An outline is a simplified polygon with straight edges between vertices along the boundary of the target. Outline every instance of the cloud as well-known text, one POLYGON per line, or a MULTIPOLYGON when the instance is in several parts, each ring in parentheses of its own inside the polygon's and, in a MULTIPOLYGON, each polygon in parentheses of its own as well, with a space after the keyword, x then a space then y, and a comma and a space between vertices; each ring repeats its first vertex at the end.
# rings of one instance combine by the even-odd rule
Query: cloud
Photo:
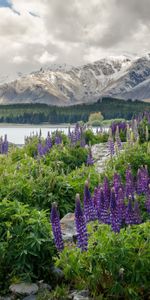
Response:
POLYGON ((97 60, 103 56, 114 54, 118 55, 127 52, 141 53, 145 50, 150 51, 150 20, 149 16, 150 10, 150 0, 144 0, 73 0, 75 1, 67 0, 12 0, 6 1, 2 0, 0 8, 0 55, 1 73, 29 72, 38 69, 42 66, 48 66, 51 62, 62 63, 67 63, 77 65, 91 61, 97 60))

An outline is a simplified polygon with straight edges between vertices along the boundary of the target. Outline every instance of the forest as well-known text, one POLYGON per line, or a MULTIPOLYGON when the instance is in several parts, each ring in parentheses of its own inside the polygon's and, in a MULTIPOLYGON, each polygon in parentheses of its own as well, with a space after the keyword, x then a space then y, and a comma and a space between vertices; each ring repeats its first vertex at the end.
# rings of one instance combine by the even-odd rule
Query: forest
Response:
POLYGON ((95 112, 101 111, 101 112, 105 119, 109 119, 122 118, 130 120, 133 116, 141 112, 150 110, 150 103, 147 103, 139 101, 130 101, 132 100, 125 101, 117 99, 108 98, 99 99, 96 103, 88 104, 83 104, 65 107, 49 106, 45 104, 26 104, 4 105, 0 105, 0 123, 8 123, 29 124, 27 123, 33 124, 48 123, 52 124, 69 123, 75 123, 79 121, 87 122, 89 117, 90 113, 95 112))

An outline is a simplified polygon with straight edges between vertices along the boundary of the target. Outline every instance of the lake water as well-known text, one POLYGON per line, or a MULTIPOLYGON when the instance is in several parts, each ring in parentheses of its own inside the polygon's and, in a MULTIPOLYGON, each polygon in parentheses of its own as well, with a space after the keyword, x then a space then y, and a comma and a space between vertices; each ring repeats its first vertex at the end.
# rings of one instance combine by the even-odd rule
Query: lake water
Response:
MULTIPOLYGON (((47 136, 48 131, 53 132, 57 130, 61 130, 62 131, 66 134, 68 134, 68 126, 51 125, 47 126, 41 126, 39 125, 35 126, 29 125, 25 126, 21 125, 2 125, 1 123, 0 128, 0 136, 3 136, 7 133, 8 141, 15 144, 24 144, 24 141, 25 137, 35 134, 37 131, 39 134, 40 128, 42 132, 42 136, 45 137, 47 136)), ((96 131, 96 127, 92 130, 95 132, 96 131)), ((75 127, 71 126, 71 130, 72 129, 75 127)))

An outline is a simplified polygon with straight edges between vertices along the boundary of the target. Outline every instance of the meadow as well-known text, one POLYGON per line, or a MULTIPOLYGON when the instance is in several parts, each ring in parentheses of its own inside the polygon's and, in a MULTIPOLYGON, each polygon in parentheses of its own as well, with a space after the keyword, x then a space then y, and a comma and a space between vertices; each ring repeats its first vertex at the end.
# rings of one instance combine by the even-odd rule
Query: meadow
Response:
POLYGON ((150 295, 149 279, 150 271, 150 225, 149 221, 150 213, 150 114, 146 112, 137 116, 129 122, 124 121, 112 123, 108 134, 99 130, 96 134, 78 123, 73 131, 69 130, 67 136, 58 131, 44 139, 40 134, 27 138, 24 147, 20 148, 9 146, 6 136, 0 143, 0 261, 0 293, 6 295, 10 284, 23 281, 34 282, 42 280, 52 286, 52 292, 47 291, 44 295, 37 295, 37 299, 69 299, 70 290, 88 290, 90 299, 149 299, 150 295), (59 220, 69 212, 75 212, 76 239, 72 244, 66 244, 63 239, 59 220), (92 145, 106 142, 110 155, 103 172, 99 174, 96 171, 91 149, 92 145), (56 280, 56 267, 63 273, 63 278, 60 282, 56 280))

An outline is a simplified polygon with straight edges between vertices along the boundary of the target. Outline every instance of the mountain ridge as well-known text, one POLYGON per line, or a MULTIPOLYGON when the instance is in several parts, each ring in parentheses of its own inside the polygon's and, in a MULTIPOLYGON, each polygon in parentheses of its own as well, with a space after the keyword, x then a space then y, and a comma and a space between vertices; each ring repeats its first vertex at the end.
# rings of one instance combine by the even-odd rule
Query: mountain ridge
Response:
POLYGON ((130 98, 142 100, 150 98, 150 55, 149 53, 141 57, 134 57, 126 56, 103 58, 95 62, 86 64, 81 66, 77 66, 60 65, 54 64, 46 68, 42 68, 38 71, 33 72, 27 75, 24 75, 13 81, 0 85, 0 104, 29 103, 45 103, 51 105, 59 105, 57 106, 96 102, 100 97, 104 97, 106 96, 119 98, 126 100, 130 98))

